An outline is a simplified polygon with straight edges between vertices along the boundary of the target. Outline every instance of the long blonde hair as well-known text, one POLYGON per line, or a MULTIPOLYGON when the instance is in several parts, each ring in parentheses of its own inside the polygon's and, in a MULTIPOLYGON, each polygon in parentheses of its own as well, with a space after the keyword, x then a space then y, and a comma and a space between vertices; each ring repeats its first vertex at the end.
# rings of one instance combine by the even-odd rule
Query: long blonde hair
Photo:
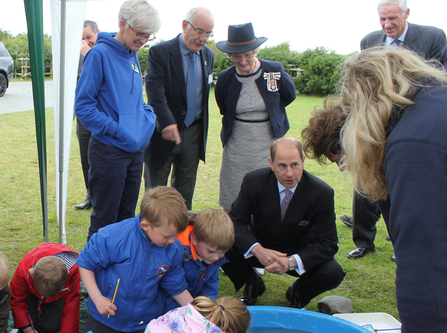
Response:
POLYGON ((348 114, 348 118, 342 130, 341 136, 343 148, 346 154, 346 165, 352 175, 356 189, 371 200, 386 199, 388 195, 384 171, 384 165, 386 138, 385 131, 394 107, 404 107, 414 104, 410 97, 420 87, 425 87, 420 79, 429 78, 445 83, 447 82, 447 74, 435 67, 440 67, 439 63, 432 61, 425 61, 415 53, 402 48, 392 47, 381 47, 365 50, 355 59, 348 59, 345 63, 341 95, 341 105, 348 114))
POLYGON ((191 303, 194 308, 206 318, 227 333, 246 333, 249 327, 251 319, 250 312, 245 304, 235 296, 229 296, 221 297, 214 301, 204 296, 198 296, 191 303))

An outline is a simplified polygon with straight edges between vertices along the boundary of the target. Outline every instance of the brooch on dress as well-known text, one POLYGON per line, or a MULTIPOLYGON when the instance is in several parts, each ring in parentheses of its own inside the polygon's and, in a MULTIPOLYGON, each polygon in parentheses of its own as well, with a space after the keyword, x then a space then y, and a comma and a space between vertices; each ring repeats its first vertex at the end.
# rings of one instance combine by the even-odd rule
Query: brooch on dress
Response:
POLYGON ((264 73, 264 79, 267 80, 267 87, 268 91, 273 92, 277 92, 278 90, 277 79, 278 81, 281 77, 281 72, 273 72, 267 73, 268 72, 264 73))

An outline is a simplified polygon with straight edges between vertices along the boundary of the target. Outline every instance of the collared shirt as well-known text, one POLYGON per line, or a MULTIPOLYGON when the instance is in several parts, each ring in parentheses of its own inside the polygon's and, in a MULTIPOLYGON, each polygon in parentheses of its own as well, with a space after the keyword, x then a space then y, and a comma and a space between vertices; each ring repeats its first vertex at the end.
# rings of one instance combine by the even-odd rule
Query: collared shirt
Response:
MULTIPOLYGON (((195 55, 195 59, 197 71, 197 90, 196 107, 195 120, 201 119, 202 115, 202 108, 203 88, 202 90, 203 85, 203 81, 201 61, 200 53, 196 51, 195 55)), ((187 75, 189 67, 190 59, 190 51, 185 44, 182 38, 182 33, 179 36, 179 41, 180 51, 182 55, 182 59, 183 69, 185 80, 185 85, 187 81, 187 75)))
MULTIPOLYGON (((283 191, 287 188, 284 186, 278 181, 278 188, 280 196, 280 204, 285 196, 285 192, 283 191)), ((298 184, 292 188, 288 188, 292 193, 292 198, 298 184)))
MULTIPOLYGON (((299 255, 297 254, 293 254, 290 256, 294 257, 297 264, 297 266, 295 269, 296 273, 300 275, 304 274, 306 271, 304 267, 304 265, 299 255)), ((284 187, 278 180, 278 189, 280 196, 280 205, 282 200, 285 196, 284 189, 286 189, 285 185, 284 187)), ((244 255, 245 259, 247 259, 253 256, 251 252, 254 246, 255 246, 259 244, 257 241, 256 243, 252 245, 249 249, 244 255)), ((296 186, 292 188, 288 188, 292 193, 292 198, 298 184, 296 186)))
MULTIPOLYGON (((406 28, 403 34, 397 38, 400 42, 402 46, 403 45, 405 40, 406 35, 408 31, 408 22, 406 22, 406 28)), ((396 44, 394 43, 395 39, 391 37, 389 37, 387 36, 385 40, 385 45, 389 46, 393 46, 396 44)))

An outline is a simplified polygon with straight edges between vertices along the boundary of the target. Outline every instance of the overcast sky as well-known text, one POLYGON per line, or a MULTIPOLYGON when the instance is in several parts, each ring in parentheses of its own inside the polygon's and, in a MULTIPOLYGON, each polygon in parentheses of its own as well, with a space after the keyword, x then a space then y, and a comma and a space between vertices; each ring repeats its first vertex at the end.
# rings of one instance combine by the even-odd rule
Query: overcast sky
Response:
MULTIPOLYGON (((378 0, 261 0, 255 1, 233 0, 197 0, 193 1, 177 0, 148 0, 159 11, 162 25, 160 31, 156 34, 158 39, 171 39, 181 31, 181 25, 186 13, 191 7, 200 6, 208 7, 215 15, 214 41, 227 40, 228 25, 252 22, 254 26, 255 32, 258 37, 268 37, 268 41, 263 45, 274 46, 286 41, 290 42, 291 48, 300 52, 313 47, 323 46, 340 54, 347 54, 359 50, 360 39, 370 32, 380 29, 377 11, 378 0)), ((409 22, 426 25, 432 25, 447 31, 447 0, 408 0, 410 11, 409 22)), ((117 31, 118 12, 123 0, 94 0, 87 2, 84 18, 96 21, 102 31, 117 31)), ((0 29, 8 31, 14 35, 27 31, 23 0, 0 0, 0 8, 6 9, 0 20, 0 29)), ((44 6, 44 32, 51 35, 50 0, 43 0, 44 6)))

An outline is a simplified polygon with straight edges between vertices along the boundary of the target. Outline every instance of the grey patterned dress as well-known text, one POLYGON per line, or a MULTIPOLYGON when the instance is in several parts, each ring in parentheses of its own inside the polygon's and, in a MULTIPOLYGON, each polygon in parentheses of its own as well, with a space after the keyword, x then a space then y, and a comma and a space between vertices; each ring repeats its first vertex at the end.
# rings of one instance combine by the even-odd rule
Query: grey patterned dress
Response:
POLYGON ((237 79, 242 83, 241 91, 237 104, 235 116, 230 134, 227 142, 223 150, 220 178, 220 186, 219 205, 225 209, 230 210, 232 204, 238 195, 243 178, 245 174, 256 169, 269 166, 268 160, 269 154, 269 148, 274 138, 271 125, 266 107, 255 81, 262 73, 261 68, 253 74, 247 75, 236 74, 237 79))

